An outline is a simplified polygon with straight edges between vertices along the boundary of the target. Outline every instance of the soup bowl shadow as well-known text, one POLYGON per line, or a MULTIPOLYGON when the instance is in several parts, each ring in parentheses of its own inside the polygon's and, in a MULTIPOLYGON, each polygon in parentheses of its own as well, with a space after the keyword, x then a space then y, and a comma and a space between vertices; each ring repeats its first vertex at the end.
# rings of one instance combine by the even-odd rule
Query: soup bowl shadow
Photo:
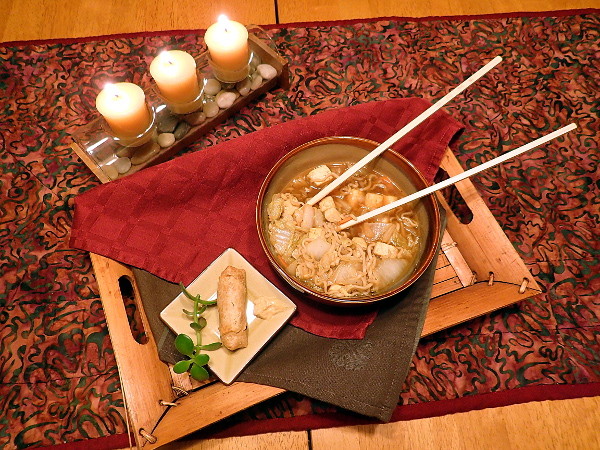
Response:
MULTIPOLYGON (((256 209, 256 222, 260 243, 271 265, 285 281, 297 290, 318 302, 330 305, 343 306, 363 306, 387 299, 403 291, 415 282, 426 270, 432 262, 439 245, 441 224, 439 207, 436 197, 431 195, 412 202, 419 221, 419 249, 407 273, 382 291, 361 296, 340 298, 314 289, 287 273, 276 254, 268 236, 268 224, 267 207, 273 195, 282 191, 289 182, 300 174, 319 165, 341 163, 356 163, 380 144, 366 139, 354 137, 326 137, 306 143, 292 150, 278 161, 266 176, 259 192, 256 209)), ((425 188, 429 185, 419 170, 407 159, 392 149, 387 149, 367 166, 388 177, 408 195, 425 188)))

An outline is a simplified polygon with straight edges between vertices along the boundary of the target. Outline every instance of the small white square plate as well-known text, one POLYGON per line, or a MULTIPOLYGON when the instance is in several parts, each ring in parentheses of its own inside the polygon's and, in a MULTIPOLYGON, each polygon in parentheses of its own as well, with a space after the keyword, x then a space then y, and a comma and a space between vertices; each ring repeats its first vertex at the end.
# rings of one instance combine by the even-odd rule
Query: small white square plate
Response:
MULTIPOLYGON (((212 372, 226 384, 230 384, 267 343, 285 324, 296 310, 296 305, 240 255, 234 248, 228 248, 199 275, 187 288, 192 295, 200 294, 203 300, 216 300, 218 280, 221 273, 230 265, 246 271, 247 297, 248 347, 231 352, 224 347, 214 351, 206 351, 210 358, 208 365, 212 372), (285 306, 285 310, 266 320, 253 316, 253 300, 261 296, 278 297, 285 306)), ((183 308, 189 311, 193 310, 193 302, 181 292, 160 314, 161 319, 177 334, 188 334, 196 342, 195 332, 190 328, 191 319, 182 312, 183 308)), ((220 340, 218 325, 218 312, 216 306, 209 306, 203 316, 207 321, 207 325, 202 332, 202 344, 206 345, 220 340)))

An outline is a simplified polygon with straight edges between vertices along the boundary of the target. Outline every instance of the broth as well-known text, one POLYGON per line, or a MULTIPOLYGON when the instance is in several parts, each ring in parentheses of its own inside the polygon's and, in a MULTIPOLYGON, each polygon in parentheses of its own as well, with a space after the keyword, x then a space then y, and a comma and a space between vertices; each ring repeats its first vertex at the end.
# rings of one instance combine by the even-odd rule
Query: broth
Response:
POLYGON ((268 236, 273 252, 279 259, 288 274, 305 286, 337 298, 362 297, 376 294, 401 281, 413 268, 420 245, 418 216, 410 204, 400 207, 342 231, 336 231, 337 224, 349 217, 355 217, 407 195, 385 175, 364 167, 314 207, 304 204, 325 186, 349 167, 351 163, 338 163, 319 166, 303 172, 288 183, 280 192, 273 195, 267 207, 268 223, 268 236))

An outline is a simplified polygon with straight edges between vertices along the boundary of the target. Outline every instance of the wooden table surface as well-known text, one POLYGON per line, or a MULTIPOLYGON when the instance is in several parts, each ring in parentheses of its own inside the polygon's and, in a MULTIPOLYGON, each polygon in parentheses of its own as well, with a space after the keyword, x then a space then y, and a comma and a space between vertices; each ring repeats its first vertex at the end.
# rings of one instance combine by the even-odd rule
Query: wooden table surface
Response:
MULTIPOLYGON (((415 17, 449 15, 470 15, 522 11, 540 11, 600 7, 600 0, 421 0, 414 2, 399 0, 241 0, 235 1, 193 0, 0 0, 0 41, 79 37, 145 31, 207 28, 221 12, 242 23, 268 24, 395 16, 415 17)), ((280 449, 324 450, 336 447, 343 450, 364 449, 480 449, 585 449, 600 448, 600 397, 572 400, 538 402, 383 425, 360 426, 300 432, 278 433, 228 439, 178 443, 165 447, 171 449, 280 449)))

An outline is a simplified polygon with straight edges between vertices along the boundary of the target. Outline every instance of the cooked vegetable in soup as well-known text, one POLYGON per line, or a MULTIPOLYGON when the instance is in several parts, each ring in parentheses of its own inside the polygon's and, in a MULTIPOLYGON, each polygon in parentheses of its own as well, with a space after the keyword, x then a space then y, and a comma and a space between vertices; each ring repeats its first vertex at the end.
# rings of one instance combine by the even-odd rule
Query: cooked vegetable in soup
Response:
POLYGON ((350 164, 331 164, 318 166, 293 179, 280 193, 274 194, 267 208, 269 240, 274 250, 288 273, 303 285, 337 298, 360 297, 376 294, 400 280, 412 269, 414 260, 419 248, 418 219, 410 204, 401 207, 339 232, 335 230, 337 224, 351 217, 355 217, 405 196, 404 192, 387 177, 371 170, 363 169, 354 174, 345 184, 335 190, 313 207, 305 203, 323 187, 346 170, 350 164))

